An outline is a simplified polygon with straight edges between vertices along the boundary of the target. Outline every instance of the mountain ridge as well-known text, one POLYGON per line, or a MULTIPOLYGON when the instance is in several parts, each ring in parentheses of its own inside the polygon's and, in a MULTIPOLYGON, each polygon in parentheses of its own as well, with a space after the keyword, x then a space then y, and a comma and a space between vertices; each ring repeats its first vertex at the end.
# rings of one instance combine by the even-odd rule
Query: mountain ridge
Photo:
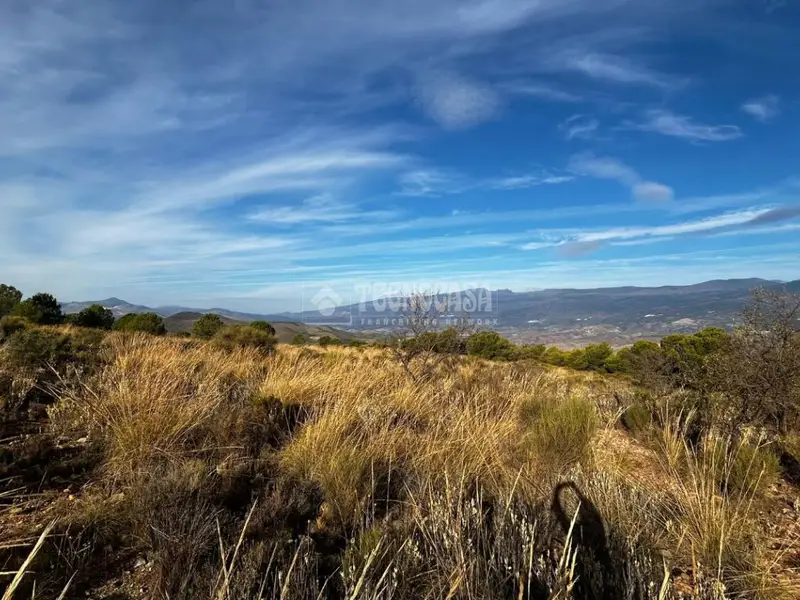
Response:
MULTIPOLYGON (((742 307, 755 287, 783 289, 796 293, 800 293, 800 280, 784 282, 755 278, 711 280, 684 286, 622 286, 602 288, 559 288, 520 292, 508 290, 465 290, 451 295, 475 293, 490 294, 493 311, 489 327, 512 333, 516 336, 540 338, 567 332, 586 337, 603 334, 621 338, 658 336, 676 332, 689 331, 709 326, 732 327, 742 307)), ((249 321, 261 319, 279 323, 321 323, 320 316, 313 312, 288 312, 277 314, 263 314, 234 311, 222 308, 201 309, 178 306, 150 307, 132 304, 115 297, 97 302, 109 308, 118 316, 132 312, 154 312, 166 318, 182 313, 206 314, 213 313, 235 321, 249 321)), ((334 324, 338 329, 362 330, 367 329, 380 330, 380 325, 389 314, 377 304, 367 303, 367 307, 357 304, 337 307, 334 314, 339 317, 334 324)), ((69 302, 62 305, 64 312, 76 312, 95 302, 69 302)))

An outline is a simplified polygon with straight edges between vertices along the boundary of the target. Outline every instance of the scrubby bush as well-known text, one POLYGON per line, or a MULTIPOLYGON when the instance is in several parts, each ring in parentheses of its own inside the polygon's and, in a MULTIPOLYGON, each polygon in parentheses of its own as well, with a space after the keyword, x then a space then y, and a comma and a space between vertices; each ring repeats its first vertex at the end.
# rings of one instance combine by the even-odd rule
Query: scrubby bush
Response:
POLYGON ((647 407, 640 403, 634 403, 627 407, 621 417, 622 422, 626 429, 635 435, 643 434, 650 430, 653 424, 653 418, 652 411, 647 407))
POLYGON ((337 338, 329 335, 325 335, 320 337, 317 341, 318 345, 325 347, 331 345, 341 345, 341 341, 337 338))
POLYGON ((594 407, 586 400, 573 398, 558 402, 546 402, 539 399, 532 399, 522 404, 519 413, 519 417, 525 431, 523 442, 526 447, 531 450, 538 459, 559 471, 571 465, 585 460, 589 452, 591 440, 597 428, 597 416, 594 407))
POLYGON ((25 328, 10 335, 3 347, 3 363, 13 368, 29 368, 33 369, 50 366, 57 368, 75 359, 71 335, 61 332, 38 328, 25 328))
POLYGON ((114 323, 114 317, 112 311, 98 304, 94 304, 82 310, 73 317, 72 323, 81 327, 110 330, 114 323))
POLYGON ((549 364, 557 366, 565 366, 567 363, 567 358, 568 354, 558 348, 553 346, 554 347, 548 347, 541 357, 543 361, 549 364))
POLYGON ((113 326, 113 330, 128 332, 142 332, 154 335, 166 335, 166 328, 162 318, 158 315, 154 313, 130 313, 125 315, 116 321, 113 326))
POLYGON ((32 323, 44 325, 56 325, 62 323, 64 318, 60 305, 55 297, 50 294, 44 293, 38 293, 18 304, 13 310, 13 314, 24 318, 32 323))
POLYGON ((541 360, 546 350, 546 346, 540 344, 536 345, 525 345, 517 347, 516 356, 518 360, 541 360))
POLYGON ((800 319, 800 296, 781 292, 761 290, 755 292, 752 300, 743 313, 743 324, 727 340, 722 351, 716 352, 709 357, 707 367, 707 381, 710 392, 718 394, 724 399, 727 420, 731 431, 736 431, 748 424, 764 426, 783 435, 800 428, 800 319))
POLYGON ((494 331, 482 331, 469 336, 466 341, 466 347, 469 355, 492 360, 514 360, 516 351, 514 346, 511 342, 494 331))
POLYGON ((604 360, 603 367, 609 373, 631 373, 632 356, 632 352, 630 348, 622 348, 619 350, 611 354, 604 360))
POLYGON ((267 333, 272 336, 276 336, 276 331, 273 325, 266 321, 262 320, 256 320, 250 323, 250 327, 263 331, 267 333))
POLYGON ((0 318, 0 343, 18 331, 25 329, 26 325, 26 321, 21 317, 17 317, 9 315, 0 318))
POLYGON ((298 333, 293 336, 291 343, 294 345, 304 345, 308 343, 308 340, 306 336, 300 333, 298 333))
POLYGON ((202 315, 193 325, 192 330, 192 336, 203 339, 210 339, 225 326, 220 316, 212 313, 202 315))
POLYGON ((579 370, 585 370, 588 368, 588 364, 586 354, 583 349, 574 349, 566 354, 566 366, 572 369, 579 370))
POLYGON ((0 318, 5 316, 11 314, 22 299, 22 293, 14 287, 6 284, 0 284, 0 318))
POLYGON ((276 338, 261 330, 245 325, 236 325, 225 327, 218 331, 212 339, 213 343, 217 346, 229 350, 233 350, 237 348, 254 348, 265 353, 269 353, 273 351, 277 342, 276 338))
POLYGON ((778 457, 765 446, 744 441, 734 445, 720 439, 707 440, 705 451, 706 455, 705 459, 712 469, 718 486, 721 492, 730 495, 750 495, 762 492, 777 481, 781 471, 778 457))

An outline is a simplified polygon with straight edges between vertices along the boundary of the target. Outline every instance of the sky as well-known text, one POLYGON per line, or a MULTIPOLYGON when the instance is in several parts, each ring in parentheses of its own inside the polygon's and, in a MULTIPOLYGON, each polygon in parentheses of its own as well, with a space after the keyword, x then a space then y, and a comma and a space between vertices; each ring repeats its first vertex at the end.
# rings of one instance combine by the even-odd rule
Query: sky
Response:
POLYGON ((30 294, 47 290, 66 302, 115 296, 140 304, 227 308, 257 312, 298 310, 323 290, 345 301, 414 289, 505 288, 520 291, 545 288, 685 284, 720 278, 757 277, 786 280, 800 278, 800 7, 795 0, 273 0, 120 1, 5 0, 0 6, 0 279, 30 294))

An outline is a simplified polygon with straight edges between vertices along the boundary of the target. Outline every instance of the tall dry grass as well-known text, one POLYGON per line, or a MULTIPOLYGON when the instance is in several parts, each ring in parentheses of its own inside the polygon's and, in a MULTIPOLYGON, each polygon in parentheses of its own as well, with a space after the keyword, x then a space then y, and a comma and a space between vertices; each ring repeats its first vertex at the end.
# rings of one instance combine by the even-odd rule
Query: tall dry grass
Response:
POLYGON ((115 521, 130 537, 125 543, 154 554, 151 585, 161 597, 268 598, 560 598, 673 598, 688 584, 699 599, 735 592, 743 597, 778 597, 761 552, 766 542, 755 528, 759 490, 746 488, 735 495, 725 494, 711 453, 701 453, 686 444, 682 416, 673 416, 647 449, 616 429, 617 399, 629 393, 624 382, 586 373, 468 359, 441 366, 436 376, 415 382, 381 349, 281 347, 271 356, 168 339, 116 335, 109 338, 107 367, 97 377, 67 391, 51 416, 59 432, 84 432, 102 448, 104 460, 89 494, 117 499, 115 521), (620 466, 636 465, 635 475, 620 466))

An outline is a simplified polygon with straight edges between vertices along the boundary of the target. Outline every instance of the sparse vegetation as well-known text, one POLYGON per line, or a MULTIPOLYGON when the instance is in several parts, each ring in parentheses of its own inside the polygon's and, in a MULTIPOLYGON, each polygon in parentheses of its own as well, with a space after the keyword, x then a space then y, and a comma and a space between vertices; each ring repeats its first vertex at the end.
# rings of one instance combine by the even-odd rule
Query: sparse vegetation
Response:
POLYGON ((14 311, 21 301, 22 297, 22 293, 14 287, 6 284, 0 284, 0 318, 10 314, 14 311))
POLYGON ((74 324, 81 327, 110 330, 114 323, 114 317, 112 311, 99 305, 95 304, 88 307, 80 311, 75 317, 73 321, 74 324))
POLYGON ((266 321, 261 320, 257 320, 250 323, 250 327, 263 331, 272 336, 276 336, 276 330, 271 324, 266 321))
POLYGON ((32 323, 43 325, 56 325, 62 323, 64 319, 60 306, 55 297, 50 294, 44 293, 38 293, 16 305, 13 309, 13 314, 24 318, 32 323))
POLYGON ((263 330, 243 325, 235 325, 222 328, 216 333, 212 339, 213 343, 218 347, 231 351, 240 348, 251 348, 259 351, 263 353, 268 353, 272 352, 277 342, 276 338, 263 330))
POLYGON ((0 324, 0 471, 1 579, 14 598, 102 597, 110 589, 124 597, 232 600, 323 598, 372 600, 529 598, 557 600, 603 598, 720 600, 724 598, 789 600, 798 594, 797 539, 790 532, 794 517, 781 511, 798 489, 782 476, 782 465, 800 450, 792 386, 775 387, 774 378, 788 377, 796 333, 768 327, 728 334, 706 331, 656 344, 641 342, 623 353, 601 344, 572 352, 514 345, 496 334, 431 329, 381 347, 280 347, 266 328, 243 325, 221 327, 207 340, 148 335, 162 333, 155 319, 130 317, 118 331, 37 325, 6 316, 0 324), (733 340, 753 335, 765 360, 782 361, 756 380, 771 402, 742 415, 743 376, 718 381, 741 351, 733 340))
POLYGON ((208 313, 201 316, 193 325, 191 332, 193 336, 202 339, 210 339, 220 331, 225 325, 220 316, 212 313, 208 313))
POLYGON ((162 318, 158 315, 154 313, 131 313, 123 316, 114 323, 113 330, 128 332, 138 332, 147 333, 153 335, 166 335, 166 328, 162 318))

